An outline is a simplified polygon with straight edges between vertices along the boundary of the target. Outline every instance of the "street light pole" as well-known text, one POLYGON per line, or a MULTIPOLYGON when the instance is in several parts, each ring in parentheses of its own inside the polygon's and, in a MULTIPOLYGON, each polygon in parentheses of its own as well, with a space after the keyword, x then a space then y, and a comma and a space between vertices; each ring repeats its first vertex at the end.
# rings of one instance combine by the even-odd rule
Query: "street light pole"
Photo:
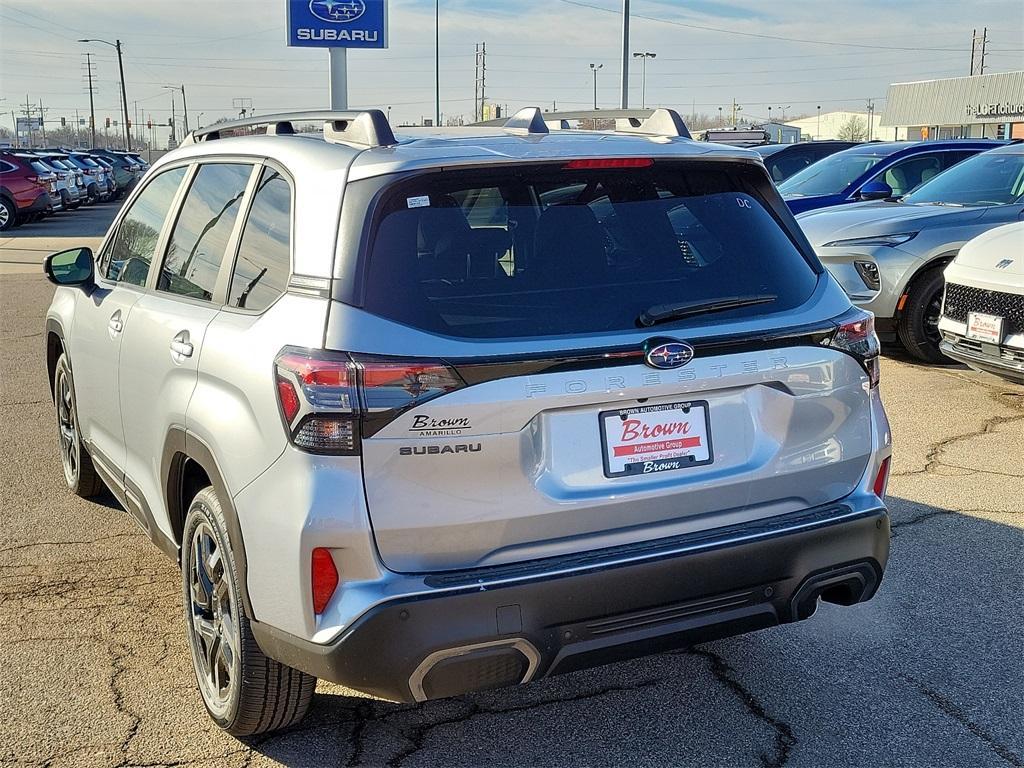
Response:
POLYGON ((633 52, 633 58, 642 58, 642 108, 646 109, 646 62, 648 58, 652 59, 656 57, 656 53, 650 52, 633 52))
POLYGON ((114 43, 105 40, 95 39, 79 39, 78 42, 83 43, 91 43, 93 42, 105 44, 115 48, 117 52, 120 78, 120 85, 122 100, 123 118, 122 125, 124 136, 126 150, 131 151, 131 143, 128 125, 129 121, 126 92, 126 86, 124 76, 121 42, 118 38, 114 43))
POLYGON ((189 123, 188 118, 187 105, 185 93, 185 86, 182 84, 180 88, 182 95, 183 102, 184 122, 184 133, 187 135, 189 132, 189 123))
POLYGON ((435 126, 439 127, 441 118, 440 103, 439 54, 439 0, 435 0, 435 126))
POLYGON ((590 68, 593 74, 593 97, 594 109, 598 110, 597 91, 597 74, 599 69, 603 68, 603 64, 598 64, 590 63, 590 68))
POLYGON ((629 19, 630 13, 629 4, 629 0, 623 0, 622 24, 621 76, 620 99, 620 109, 628 109, 628 77, 629 55, 629 19))
POLYGON ((820 139, 820 128, 821 106, 817 104, 816 110, 817 108, 817 127, 815 139, 820 139))

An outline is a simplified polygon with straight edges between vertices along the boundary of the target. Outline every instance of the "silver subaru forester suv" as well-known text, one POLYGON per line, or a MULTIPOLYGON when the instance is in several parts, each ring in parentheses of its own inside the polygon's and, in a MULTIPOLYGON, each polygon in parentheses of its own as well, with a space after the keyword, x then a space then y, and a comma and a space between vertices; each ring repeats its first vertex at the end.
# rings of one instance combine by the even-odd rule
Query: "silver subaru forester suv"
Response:
POLYGON ((809 617, 820 600, 846 605, 868 600, 879 585, 889 552, 889 523, 884 501, 892 439, 878 391, 878 346, 871 315, 856 308, 820 264, 754 153, 690 140, 678 115, 661 110, 616 132, 549 131, 539 110, 530 108, 504 127, 396 137, 380 111, 267 116, 203 129, 156 163, 127 200, 96 255, 85 247, 49 256, 44 271, 58 286, 46 319, 46 348, 65 479, 72 492, 90 497, 106 486, 160 548, 181 565, 186 627, 199 688, 212 719, 233 734, 255 734, 291 725, 304 716, 318 676, 388 700, 415 702, 512 684, 809 617))

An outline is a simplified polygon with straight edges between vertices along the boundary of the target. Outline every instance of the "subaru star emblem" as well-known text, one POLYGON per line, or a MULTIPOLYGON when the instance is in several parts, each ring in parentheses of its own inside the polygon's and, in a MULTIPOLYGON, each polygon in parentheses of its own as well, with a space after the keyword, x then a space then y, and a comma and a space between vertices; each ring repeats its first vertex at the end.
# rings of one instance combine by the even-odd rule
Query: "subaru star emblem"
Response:
POLYGON ((1009 267, 1013 263, 1013 259, 1004 259, 1000 261, 995 265, 995 269, 1005 269, 1009 267))
POLYGON ((683 366, 692 360, 695 353, 693 347, 688 343, 670 339, 654 339, 647 342, 645 360, 649 366, 660 369, 670 369, 683 366))
POLYGON ((362 16, 366 10, 366 3, 362 0, 310 0, 309 7, 312 14, 321 20, 338 23, 345 23, 353 21, 362 16))

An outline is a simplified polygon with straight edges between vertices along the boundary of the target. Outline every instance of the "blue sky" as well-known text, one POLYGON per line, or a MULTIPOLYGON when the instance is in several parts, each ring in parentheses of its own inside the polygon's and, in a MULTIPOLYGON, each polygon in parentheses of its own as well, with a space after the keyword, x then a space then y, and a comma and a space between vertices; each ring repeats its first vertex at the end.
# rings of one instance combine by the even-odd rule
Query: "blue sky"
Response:
MULTIPOLYGON (((863 106, 870 97, 882 108, 888 83, 967 74, 972 28, 989 27, 989 72, 1024 68, 1024 5, 1017 0, 975 0, 970 3, 928 0, 834 2, 739 0, 632 0, 632 50, 657 52, 647 69, 647 103, 713 114, 736 99, 751 117, 765 117, 768 105, 789 115, 863 106)), ((50 119, 88 112, 81 53, 95 52, 98 122, 118 114, 116 62, 110 47, 75 43, 80 36, 119 37, 124 43, 129 109, 167 121, 172 93, 161 86, 185 84, 193 123, 200 112, 204 123, 232 113, 233 98, 250 98, 258 112, 327 106, 326 52, 286 48, 284 0, 130 0, 2 0, 0 10, 0 125, 11 126, 10 112, 28 97, 36 104, 42 97, 50 119)), ((599 63, 598 94, 602 106, 617 106, 619 74, 620 0, 441 0, 441 96, 444 115, 472 114, 474 43, 487 41, 487 92, 490 100, 513 108, 531 104, 587 109, 593 99, 590 63, 599 63)), ((350 103, 354 106, 392 106, 395 123, 433 114, 433 1, 391 0, 390 50, 350 53, 350 103)), ((631 65, 631 106, 640 106, 640 66, 631 65)))

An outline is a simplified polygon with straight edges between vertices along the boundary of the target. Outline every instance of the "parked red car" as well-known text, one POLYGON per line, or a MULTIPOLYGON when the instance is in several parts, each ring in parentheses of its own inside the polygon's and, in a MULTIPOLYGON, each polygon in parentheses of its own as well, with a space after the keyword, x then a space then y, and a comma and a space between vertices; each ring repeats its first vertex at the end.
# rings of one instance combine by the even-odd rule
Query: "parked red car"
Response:
POLYGON ((0 231, 5 231, 39 214, 43 214, 61 205, 56 175, 36 160, 26 156, 6 152, 0 154, 0 231))

